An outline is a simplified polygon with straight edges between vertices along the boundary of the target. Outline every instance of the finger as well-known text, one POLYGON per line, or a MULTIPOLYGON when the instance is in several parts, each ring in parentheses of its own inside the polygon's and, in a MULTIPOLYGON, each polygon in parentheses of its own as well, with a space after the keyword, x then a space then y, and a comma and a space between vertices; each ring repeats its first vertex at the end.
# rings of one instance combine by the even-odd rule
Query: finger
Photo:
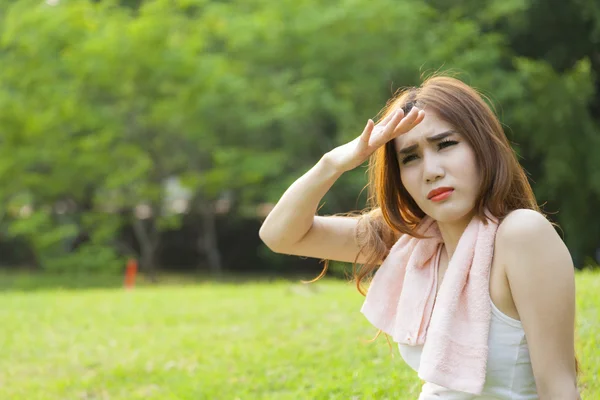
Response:
POLYGON ((404 117, 405 119, 403 109, 398 109, 395 114, 386 127, 382 130, 377 132, 377 134, 373 137, 371 145, 375 147, 378 147, 384 144, 393 139, 396 125, 397 127, 404 117))
POLYGON ((404 115, 404 111, 400 108, 388 114, 381 122, 376 125, 376 127, 381 129, 385 133, 386 128, 389 128, 390 125, 395 125, 397 124, 399 120, 401 120, 404 115))
POLYGON ((416 125, 423 121, 423 120, 425 116, 425 111, 423 110, 419 110, 418 115, 414 122, 413 121, 413 125, 416 125))
POLYGON ((383 121, 375 126, 373 130, 375 133, 371 135, 370 142, 366 142, 373 146, 377 147, 389 140, 389 138, 398 122, 402 120, 404 113, 402 109, 398 109, 386 117, 384 120, 389 122, 387 124, 383 124, 383 121))
POLYGON ((412 125, 416 120, 419 116, 419 112, 422 111, 417 108, 418 107, 413 107, 410 112, 406 115, 407 116, 401 120, 400 123, 406 126, 412 125))
POLYGON ((388 136, 393 133, 397 125, 405 118, 404 113, 404 112, 400 107, 394 114, 392 118, 387 125, 382 133, 384 136, 388 136))
POLYGON ((395 127, 392 134, 393 137, 397 137, 401 134, 405 133, 411 129, 423 120, 425 114, 423 110, 419 110, 415 106, 408 114, 408 115, 399 122, 395 127))
POLYGON ((420 111, 415 112, 415 114, 410 117, 408 121, 410 124, 411 128, 418 124, 418 123, 422 121, 425 116, 425 112, 422 110, 418 110, 420 111))
POLYGON ((360 136, 360 142, 365 143, 363 144, 368 145, 370 137, 374 127, 374 122, 370 119, 369 119, 363 131, 360 136))
POLYGON ((421 110, 417 107, 413 107, 407 116, 407 118, 411 118, 416 119, 416 118, 421 110))
POLYGON ((422 122, 425 116, 425 112, 423 110, 419 110, 416 117, 415 118, 410 127, 410 129, 414 128, 417 125, 421 122, 422 122))
POLYGON ((400 108, 392 112, 390 112, 382 122, 382 123, 387 124, 395 117, 399 115, 399 114, 403 114, 403 112, 402 108, 400 108))

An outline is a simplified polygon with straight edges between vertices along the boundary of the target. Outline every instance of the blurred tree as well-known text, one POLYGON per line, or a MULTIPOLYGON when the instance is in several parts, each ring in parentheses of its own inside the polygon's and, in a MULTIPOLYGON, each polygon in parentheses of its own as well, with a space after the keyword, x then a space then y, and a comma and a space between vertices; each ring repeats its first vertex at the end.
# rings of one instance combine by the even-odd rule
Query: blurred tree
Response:
MULTIPOLYGON (((419 84, 421 76, 442 68, 464 73, 458 76, 490 96, 534 181, 536 193, 549 211, 560 209, 557 219, 564 228, 569 247, 579 255, 591 254, 600 237, 600 225, 588 223, 598 217, 600 164, 591 149, 598 149, 598 116, 593 106, 598 100, 598 28, 597 8, 580 0, 582 12, 563 4, 556 11, 581 19, 581 25, 566 34, 562 52, 551 46, 556 37, 545 24, 554 14, 536 1, 485 1, 345 0, 335 3, 318 0, 252 0, 212 1, 208 0, 84 1, 45 2, 22 0, 12 3, 0 0, 0 125, 2 129, 0 152, 0 212, 8 232, 28 239, 42 268, 96 267, 123 265, 119 257, 134 252, 116 239, 122 226, 133 226, 144 269, 154 271, 161 232, 179 227, 185 215, 171 210, 168 182, 177 182, 190 192, 187 212, 201 216, 201 232, 195 247, 216 274, 222 269, 222 253, 233 244, 217 242, 217 214, 227 212, 233 218, 254 217, 259 203, 276 200, 290 183, 317 161, 325 152, 357 135, 368 118, 374 118, 397 88, 419 84), (570 47, 569 40, 592 42, 570 47), (526 43, 535 32, 534 46, 526 43)), ((357 197, 366 181, 361 169, 344 175, 326 197, 322 213, 341 212, 363 207, 357 197)))
MULTIPOLYGON (((49 254, 56 254, 60 260, 68 256, 59 243, 83 230, 91 234, 103 231, 103 239, 115 237, 116 229, 124 224, 132 224, 140 246, 142 266, 152 273, 161 230, 178 225, 181 217, 165 210, 166 180, 177 175, 194 194, 192 205, 205 219, 203 240, 199 242, 200 250, 206 252, 214 270, 219 269, 214 220, 214 202, 224 190, 253 186, 261 181, 262 175, 272 173, 268 163, 280 161, 281 151, 267 153, 251 145, 253 139, 239 140, 240 121, 235 118, 243 113, 244 96, 237 95, 250 83, 235 77, 223 53, 211 54, 205 51, 201 28, 187 17, 185 9, 179 10, 167 1, 146 3, 135 16, 109 2, 96 5, 82 1, 50 7, 26 8, 24 3, 14 6, 7 18, 4 34, 3 60, 10 64, 3 72, 3 100, 7 107, 1 117, 8 135, 28 158, 3 178, 10 181, 18 172, 25 178, 7 193, 32 193, 28 198, 41 219, 27 218, 14 222, 13 233, 28 236, 41 257, 43 266, 49 267, 49 254), (90 195, 94 206, 74 210, 79 223, 65 224, 65 218, 53 222, 47 219, 57 201, 67 198, 77 205, 84 203, 90 205, 90 195), (54 240, 42 241, 46 230, 54 240), (135 215, 141 205, 145 215, 135 215), (47 39, 33 42, 38 35, 47 39)), ((15 148, 7 145, 3 150, 9 155, 15 148)), ((10 155, 8 163, 17 164, 18 159, 10 155)))
POLYGON ((524 165, 531 174, 538 199, 545 203, 548 212, 558 212, 554 218, 564 230, 564 237, 576 260, 576 264, 581 265, 586 255, 591 256, 600 245, 600 223, 589 223, 600 219, 600 162, 596 156, 600 148, 600 3, 593 0, 580 0, 569 2, 557 0, 488 0, 484 1, 464 0, 439 1, 429 0, 439 11, 453 13, 474 21, 486 31, 493 31, 502 34, 511 50, 503 69, 516 72, 515 78, 507 80, 501 85, 488 87, 503 107, 503 120, 509 128, 509 133, 516 142, 524 165))

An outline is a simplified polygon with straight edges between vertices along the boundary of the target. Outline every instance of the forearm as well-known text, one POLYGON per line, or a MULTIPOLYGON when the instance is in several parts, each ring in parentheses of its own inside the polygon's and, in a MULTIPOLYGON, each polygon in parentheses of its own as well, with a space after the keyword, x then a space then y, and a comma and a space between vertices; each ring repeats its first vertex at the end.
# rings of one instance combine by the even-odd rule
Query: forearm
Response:
POLYGON ((327 160, 327 156, 323 156, 311 169, 292 184, 284 193, 273 209, 269 214, 262 225, 259 232, 260 237, 267 246, 273 250, 284 248, 298 242, 311 228, 320 201, 342 174, 342 172, 336 170, 327 160))

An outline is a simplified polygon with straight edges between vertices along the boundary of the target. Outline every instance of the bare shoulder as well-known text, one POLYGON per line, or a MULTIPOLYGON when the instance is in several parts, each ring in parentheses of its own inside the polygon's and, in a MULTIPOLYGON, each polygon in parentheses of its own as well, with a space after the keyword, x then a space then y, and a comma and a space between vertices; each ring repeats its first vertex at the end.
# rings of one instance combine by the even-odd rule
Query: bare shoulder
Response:
POLYGON ((497 234, 498 240, 504 244, 522 244, 531 240, 539 240, 541 235, 546 238, 557 234, 552 224, 540 213, 534 210, 528 209, 518 209, 511 212, 503 219, 498 228, 497 234))
POLYGON ((534 280, 542 275, 563 274, 569 275, 573 273, 573 263, 567 247, 553 226, 544 215, 534 210, 526 209, 519 209, 513 211, 506 216, 498 228, 496 239, 496 249, 504 261, 504 267, 508 279, 511 285, 517 280, 534 280))

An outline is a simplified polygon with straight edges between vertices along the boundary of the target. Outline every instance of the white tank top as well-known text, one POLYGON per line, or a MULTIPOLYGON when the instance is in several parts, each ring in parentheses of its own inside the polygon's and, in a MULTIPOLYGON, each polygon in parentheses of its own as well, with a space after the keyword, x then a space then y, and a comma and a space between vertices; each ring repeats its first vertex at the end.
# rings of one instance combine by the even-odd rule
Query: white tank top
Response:
MULTIPOLYGON (((476 399, 487 400, 533 400, 538 398, 527 342, 521 322, 506 315, 497 308, 489 297, 492 310, 488 343, 489 346, 486 377, 482 394, 478 396, 463 392, 456 391, 428 382, 423 385, 419 400, 469 400, 476 399)), ((423 346, 399 345, 400 354, 407 364, 414 370, 418 372, 423 346)))

